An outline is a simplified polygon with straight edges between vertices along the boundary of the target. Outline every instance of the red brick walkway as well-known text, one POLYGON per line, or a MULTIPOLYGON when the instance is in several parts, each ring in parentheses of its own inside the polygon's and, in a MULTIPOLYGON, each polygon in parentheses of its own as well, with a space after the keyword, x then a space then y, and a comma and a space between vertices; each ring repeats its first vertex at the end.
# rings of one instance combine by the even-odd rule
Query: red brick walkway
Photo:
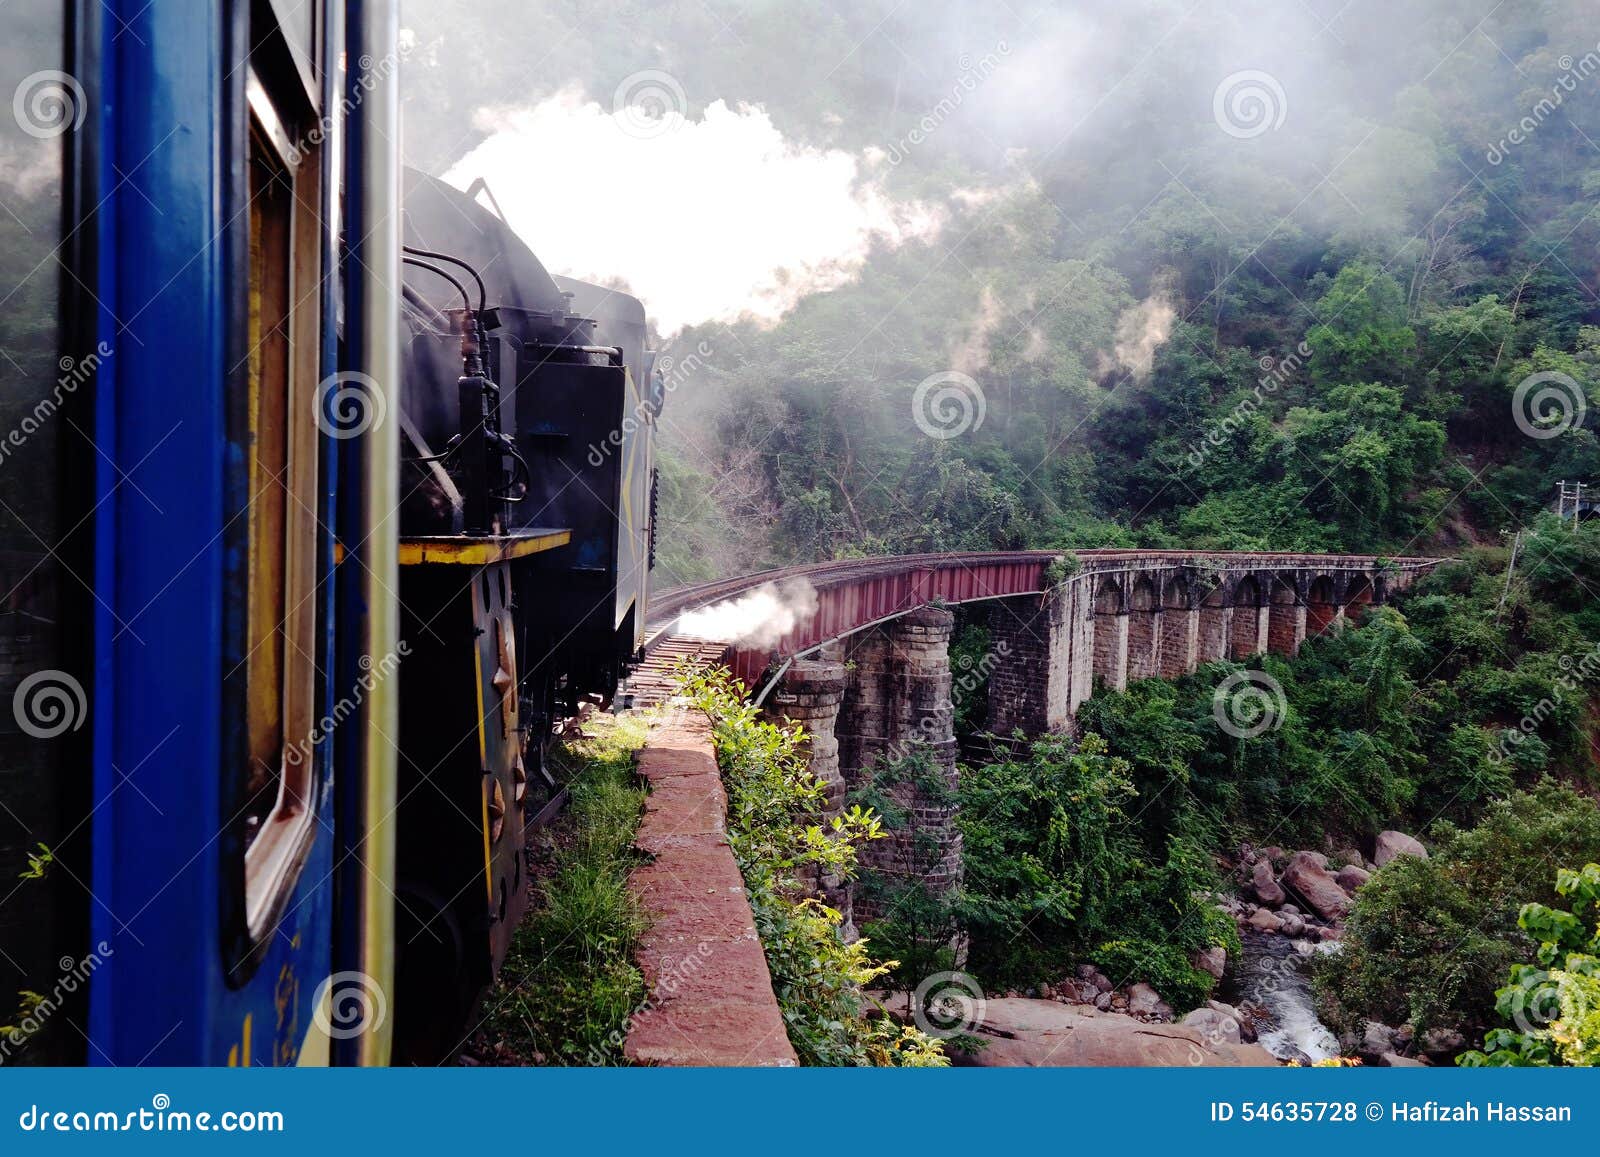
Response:
POLYGON ((635 954, 651 992, 645 1010, 634 1017, 624 1054, 638 1064, 709 1066, 793 1066, 798 1062, 786 1034, 738 869, 726 841, 726 800, 704 718, 679 714, 654 728, 639 758, 639 769, 651 788, 636 844, 654 859, 634 872, 630 882, 651 922, 635 954))

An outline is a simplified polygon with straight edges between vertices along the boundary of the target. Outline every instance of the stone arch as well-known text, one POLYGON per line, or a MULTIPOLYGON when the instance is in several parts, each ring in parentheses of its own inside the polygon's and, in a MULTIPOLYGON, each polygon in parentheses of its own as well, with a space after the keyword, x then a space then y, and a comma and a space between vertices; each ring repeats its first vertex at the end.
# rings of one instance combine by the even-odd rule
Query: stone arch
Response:
POLYGON ((1108 575, 1100 579, 1093 602, 1093 675, 1115 690, 1125 688, 1127 680, 1127 654, 1128 622, 1122 575, 1108 575))
POLYGON ((1246 574, 1235 581, 1232 588, 1232 609, 1230 635, 1230 649, 1232 656, 1237 659, 1260 653, 1263 649, 1265 639, 1262 624, 1264 605, 1262 586, 1255 576, 1246 574))
POLYGON ((1340 609, 1335 582, 1331 575, 1319 574, 1312 578, 1307 591, 1306 632, 1308 636, 1316 636, 1334 627, 1340 618, 1340 609))
POLYGON ((1196 665, 1199 616, 1194 604, 1196 591, 1182 571, 1169 574, 1160 591, 1162 611, 1158 621, 1158 670, 1162 678, 1176 678, 1193 671, 1196 665))
POLYGON ((1346 618, 1358 623, 1365 619, 1377 597, 1374 585, 1370 576, 1364 573, 1359 573, 1351 577, 1343 599, 1343 605, 1346 618))
POLYGON ((1196 665, 1213 662, 1229 657, 1233 612, 1229 597, 1228 584, 1204 572, 1196 580, 1196 586, 1205 592, 1200 604, 1196 643, 1196 665))
POLYGON ((1121 614, 1124 609, 1124 598, 1122 585, 1118 577, 1108 575, 1101 579, 1096 591, 1093 607, 1094 614, 1121 614))
POLYGON ((1129 598, 1127 654, 1128 676, 1130 681, 1159 676, 1160 610, 1160 596, 1155 582, 1148 573, 1139 573, 1134 578, 1129 598))
POLYGON ((1301 582, 1295 574, 1279 572, 1272 576, 1270 592, 1270 609, 1267 633, 1267 649, 1276 654, 1295 655, 1306 634, 1306 605, 1301 582))

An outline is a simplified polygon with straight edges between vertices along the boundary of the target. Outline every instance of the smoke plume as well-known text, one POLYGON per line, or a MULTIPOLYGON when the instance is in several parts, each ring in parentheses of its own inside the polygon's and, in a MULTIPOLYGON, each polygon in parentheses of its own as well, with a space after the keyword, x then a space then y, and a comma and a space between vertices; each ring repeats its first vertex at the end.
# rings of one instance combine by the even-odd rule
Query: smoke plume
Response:
POLYGON ((800 577, 777 583, 767 583, 744 595, 681 616, 674 633, 747 647, 762 648, 772 646, 791 631, 808 623, 816 614, 818 603, 816 590, 807 579, 800 577))

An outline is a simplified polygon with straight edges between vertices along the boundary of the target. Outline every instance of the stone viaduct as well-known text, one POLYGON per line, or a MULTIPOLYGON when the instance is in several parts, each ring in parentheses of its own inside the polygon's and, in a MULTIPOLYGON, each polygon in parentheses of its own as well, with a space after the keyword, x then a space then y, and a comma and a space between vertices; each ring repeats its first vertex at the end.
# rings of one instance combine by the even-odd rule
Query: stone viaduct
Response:
MULTIPOLYGON (((831 812, 883 762, 921 748, 952 790, 956 781, 955 703, 988 679, 988 730, 1000 735, 1068 729, 1097 682, 1118 690, 1141 678, 1176 678, 1212 661, 1297 652, 1305 640, 1357 619, 1443 560, 1420 558, 1105 550, 1078 552, 1072 574, 1059 554, 1048 552, 930 555, 818 564, 677 592, 659 601, 653 640, 669 638, 678 613, 804 576, 817 593, 817 611, 774 645, 760 648, 730 646, 724 658, 763 700, 768 714, 804 725, 813 773, 826 785, 831 812), (949 645, 957 603, 983 615, 990 631, 990 652, 964 669, 952 670, 949 645)), ((952 810, 903 785, 895 789, 899 804, 916 816, 922 844, 913 869, 905 832, 864 847, 862 866, 892 875, 916 874, 936 892, 960 881, 961 848, 952 810)), ((820 890, 849 916, 850 893, 835 881, 816 881, 820 890)))

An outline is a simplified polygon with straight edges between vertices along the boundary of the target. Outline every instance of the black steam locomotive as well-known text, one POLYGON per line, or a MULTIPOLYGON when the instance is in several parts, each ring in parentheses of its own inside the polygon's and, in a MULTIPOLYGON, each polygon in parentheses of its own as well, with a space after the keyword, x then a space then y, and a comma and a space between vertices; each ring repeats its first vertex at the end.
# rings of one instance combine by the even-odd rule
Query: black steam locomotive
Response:
POLYGON ((401 509, 401 636, 408 648, 402 670, 397 942, 402 1056, 427 1060, 452 1044, 464 1015, 501 960, 525 905, 524 826, 552 813, 562 791, 545 767, 544 752, 554 724, 576 712, 580 696, 609 692, 641 646, 654 532, 653 428, 663 400, 641 303, 624 292, 550 274, 501 219, 465 193, 409 170, 403 189, 405 252, 401 509))

